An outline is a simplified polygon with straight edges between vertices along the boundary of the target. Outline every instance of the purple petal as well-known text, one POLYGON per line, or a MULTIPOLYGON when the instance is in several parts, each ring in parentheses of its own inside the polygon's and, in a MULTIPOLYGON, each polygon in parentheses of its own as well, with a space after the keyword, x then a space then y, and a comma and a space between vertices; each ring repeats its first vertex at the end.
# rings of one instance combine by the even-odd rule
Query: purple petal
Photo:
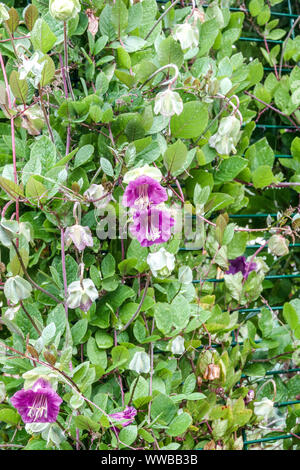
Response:
POLYGON ((171 228, 174 224, 174 220, 168 211, 159 209, 155 207, 137 212, 133 215, 134 221, 130 228, 132 235, 135 236, 143 247, 147 247, 153 245, 167 242, 171 236, 171 228))
POLYGON ((124 194, 123 199, 123 205, 126 207, 137 207, 146 208, 152 204, 156 205, 166 201, 168 197, 166 190, 161 186, 159 182, 147 176, 140 176, 135 180, 130 182, 127 187, 124 194))

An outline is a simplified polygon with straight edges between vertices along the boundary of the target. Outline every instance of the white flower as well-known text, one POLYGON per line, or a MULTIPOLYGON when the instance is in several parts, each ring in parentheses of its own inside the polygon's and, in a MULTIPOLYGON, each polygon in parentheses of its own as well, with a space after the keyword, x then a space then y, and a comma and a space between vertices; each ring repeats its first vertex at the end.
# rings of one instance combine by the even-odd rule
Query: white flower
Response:
POLYGON ((183 104, 182 100, 180 96, 177 92, 173 92, 169 87, 163 92, 161 92, 156 95, 154 109, 154 114, 160 114, 167 117, 171 117, 175 114, 180 115, 183 110, 183 104))
POLYGON ((0 4, 0 24, 4 23, 3 22, 3 21, 7 21, 10 17, 10 16, 6 7, 5 4, 1 3, 0 4))
POLYGON ((148 373, 150 370, 150 359, 148 355, 148 354, 143 351, 141 352, 136 352, 133 357, 129 365, 129 369, 134 371, 138 373, 138 374, 143 373, 148 373))
POLYGON ((183 284, 190 284, 193 280, 193 274, 191 268, 188 266, 181 266, 179 269, 178 278, 179 282, 183 284))
POLYGON ((10 278, 5 282, 4 289, 4 293, 8 301, 15 305, 20 301, 30 297, 32 289, 31 284, 20 276, 16 274, 16 276, 10 278))
POLYGON ((239 140, 240 136, 240 121, 234 116, 229 116, 221 119, 219 127, 217 133, 210 137, 209 141, 209 145, 217 150, 217 152, 223 155, 229 155, 232 151, 232 153, 236 153, 236 149, 235 147, 239 140))
POLYGON ((152 274, 156 277, 166 277, 170 275, 173 270, 175 266, 175 256, 167 251, 163 246, 160 250, 154 253, 149 253, 147 258, 147 262, 151 270, 152 274))
POLYGON ((123 182, 126 184, 136 179, 141 176, 147 176, 159 182, 161 181, 162 175, 161 171, 158 168, 149 166, 148 164, 147 164, 142 167, 136 168, 135 168, 129 171, 124 175, 123 182))
POLYGON ((265 421, 266 420, 274 415, 274 403, 266 397, 264 397, 261 401, 257 402, 254 402, 254 413, 259 417, 263 417, 265 421))
POLYGON ((199 31, 197 27, 189 23, 185 22, 185 23, 177 25, 175 27, 173 34, 174 39, 178 40, 180 43, 182 50, 184 50, 197 47, 199 42, 199 31))
POLYGON ((102 185, 92 184, 89 189, 84 192, 84 196, 86 197, 89 202, 93 202, 94 206, 98 209, 103 209, 108 205, 112 198, 112 194, 107 194, 107 192, 102 185))
POLYGON ((79 251, 83 251, 84 250, 86 246, 92 247, 93 246, 93 242, 92 235, 90 229, 86 226, 84 227, 77 224, 67 228, 65 232, 65 240, 67 245, 70 245, 72 241, 76 247, 79 251))
POLYGON ((176 354, 180 355, 184 353, 185 349, 184 344, 184 339, 182 336, 178 336, 172 341, 171 345, 171 349, 172 353, 176 355, 176 354))
POLYGON ((79 13, 81 9, 80 4, 78 0, 50 0, 49 8, 50 12, 50 13, 56 20, 63 21, 68 21, 73 18, 79 13))
POLYGON ((88 311, 92 304, 98 297, 98 292, 92 280, 90 279, 84 279, 81 281, 75 281, 71 283, 68 287, 68 291, 67 304, 69 308, 74 309, 79 307, 82 310, 86 312, 88 311))
POLYGON ((42 71, 46 62, 39 63, 40 57, 38 52, 35 52, 29 60, 24 54, 22 58, 22 63, 19 69, 19 76, 20 80, 28 79, 33 86, 37 88, 41 80, 42 76, 42 71))

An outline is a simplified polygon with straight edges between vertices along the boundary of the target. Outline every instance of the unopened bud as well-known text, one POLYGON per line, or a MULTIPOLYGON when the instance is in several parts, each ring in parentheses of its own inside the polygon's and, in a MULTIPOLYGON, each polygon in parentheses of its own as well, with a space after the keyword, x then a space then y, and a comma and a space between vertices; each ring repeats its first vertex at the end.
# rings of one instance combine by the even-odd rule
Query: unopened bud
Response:
POLYGON ((26 350, 27 348, 27 352, 31 355, 30 356, 35 358, 38 359, 39 359, 39 355, 35 348, 29 344, 28 343, 26 350))
POLYGON ((56 358, 53 354, 48 351, 46 351, 43 353, 44 357, 49 364, 54 366, 56 362, 56 358))
POLYGON ((212 363, 213 364, 209 364, 206 369, 203 376, 204 380, 207 380, 212 381, 219 378, 220 376, 220 368, 219 366, 212 363))

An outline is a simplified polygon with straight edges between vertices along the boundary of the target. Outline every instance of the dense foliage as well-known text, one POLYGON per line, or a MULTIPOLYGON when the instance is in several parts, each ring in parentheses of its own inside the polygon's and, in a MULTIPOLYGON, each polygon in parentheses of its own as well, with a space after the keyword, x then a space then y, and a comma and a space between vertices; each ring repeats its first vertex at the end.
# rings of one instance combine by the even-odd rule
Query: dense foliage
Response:
POLYGON ((299 1, 293 1, 293 14, 284 17, 291 2, 283 0, 225 0, 158 3, 154 0, 41 0, 0 2, 0 185, 1 189, 0 258, 0 448, 43 449, 243 449, 243 430, 249 439, 287 434, 287 439, 256 445, 299 450, 300 374, 299 228, 300 224, 300 66, 299 1))

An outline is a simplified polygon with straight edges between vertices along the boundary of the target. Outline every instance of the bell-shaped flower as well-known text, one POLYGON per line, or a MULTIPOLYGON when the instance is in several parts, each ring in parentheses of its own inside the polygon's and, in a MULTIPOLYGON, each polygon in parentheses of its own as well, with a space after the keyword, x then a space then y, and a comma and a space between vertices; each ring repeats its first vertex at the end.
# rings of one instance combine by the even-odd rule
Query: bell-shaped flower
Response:
POLYGON ((30 297, 32 289, 31 284, 26 280, 21 277, 22 276, 17 275, 8 279, 5 283, 4 288, 4 292, 6 299, 10 302, 15 305, 20 301, 30 297))
POLYGON ((162 278, 170 275, 175 267, 175 258, 174 254, 169 253, 163 246, 157 252, 148 254, 147 261, 153 275, 153 276, 162 278))
POLYGON ((38 104, 23 111, 21 107, 19 108, 22 112, 20 116, 21 120, 21 127, 27 130, 30 135, 39 135, 45 124, 45 119, 42 111, 38 104))
POLYGON ((124 427, 125 427, 131 424, 134 420, 137 413, 137 411, 134 407, 130 406, 126 406, 125 410, 121 412, 112 413, 108 415, 109 417, 113 419, 114 423, 120 424, 124 427))
POLYGON ((172 340, 170 350, 171 348, 171 352, 175 355, 181 355, 185 352, 184 339, 182 336, 178 336, 172 340))
POLYGON ((92 202, 97 209, 104 209, 109 203, 112 199, 112 195, 107 193, 105 189, 102 184, 98 185, 96 184, 92 184, 89 189, 84 192, 84 195, 88 202, 92 202))
POLYGON ((221 119, 219 127, 217 133, 211 136, 209 140, 209 145, 217 150, 217 152, 223 155, 228 155, 231 153, 236 153, 236 146, 239 140, 240 136, 240 121, 234 116, 228 116, 221 119))
POLYGON ((83 227, 83 226, 76 224, 72 226, 67 228, 65 232, 65 239, 67 246, 71 244, 73 242, 76 247, 79 251, 83 251, 87 246, 92 248, 93 244, 93 241, 91 232, 88 226, 83 227))
POLYGON ((79 1, 80 0, 50 0, 49 9, 51 14, 54 19, 61 21, 68 21, 73 18, 80 12, 81 8, 79 1))
POLYGON ((146 247, 153 245, 167 242, 171 236, 171 229, 174 224, 174 219, 168 210, 155 206, 148 209, 137 211, 133 216, 133 224, 129 228, 131 234, 140 242, 141 246, 146 247))
POLYGON ((226 274, 233 274, 233 275, 239 272, 243 274, 244 279, 247 279, 251 271, 256 271, 257 269, 257 264, 253 262, 247 262, 245 257, 241 256, 229 261, 231 262, 230 263, 229 268, 226 272, 226 274))
POLYGON ((7 7, 1 1, 0 6, 0 24, 4 23, 3 22, 3 21, 7 21, 10 17, 7 7))
POLYGON ((72 309, 79 308, 85 312, 87 312, 91 306, 93 302, 95 302, 98 297, 98 292, 92 280, 90 279, 84 279, 81 281, 75 281, 71 283, 68 287, 67 298, 67 306, 72 309))
POLYGON ((265 397, 260 401, 254 402, 254 413, 259 417, 263 417, 265 421, 266 420, 270 418, 274 415, 274 405, 273 401, 272 401, 266 397, 265 397))
POLYGON ((166 190, 161 186, 159 182, 148 176, 139 176, 136 180, 130 181, 127 187, 123 196, 122 204, 126 207, 130 207, 136 209, 145 209, 152 205, 157 205, 161 203, 166 201, 168 197, 166 190))
POLYGON ((178 93, 173 91, 168 87, 166 90, 157 94, 155 99, 154 112, 156 114, 160 114, 167 117, 170 117, 176 114, 179 115, 183 112, 183 103, 181 98, 178 93))
POLYGON ((17 409, 21 416, 24 423, 52 423, 56 421, 62 400, 58 394, 54 391, 49 382, 48 382, 43 379, 38 379, 30 389, 23 389, 15 393, 11 399, 12 405, 17 409))
POLYGON ((269 240, 268 244, 268 248, 269 252, 276 256, 283 256, 288 254, 289 252, 289 242, 287 239, 280 235, 273 235, 269 240))
POLYGON ((135 353, 129 365, 129 369, 134 371, 139 374, 144 373, 149 373, 150 369, 150 359, 148 354, 143 351, 141 353, 140 351, 135 353))
POLYGON ((28 79, 33 86, 37 88, 40 82, 42 77, 42 73, 45 63, 45 62, 40 63, 40 57, 39 52, 35 52, 30 59, 23 55, 21 64, 19 68, 19 76, 20 80, 28 79))
POLYGON ((138 168, 135 168, 125 173, 123 180, 124 183, 127 184, 133 181, 142 176, 147 176, 157 181, 158 182, 160 182, 162 178, 162 174, 160 170, 158 168, 149 166, 148 164, 138 168))
POLYGON ((199 32, 198 27, 194 25, 187 22, 184 22, 186 23, 176 25, 174 29, 173 36, 174 39, 179 41, 181 46, 181 49, 185 51, 185 50, 195 48, 198 46, 199 40, 199 32))

